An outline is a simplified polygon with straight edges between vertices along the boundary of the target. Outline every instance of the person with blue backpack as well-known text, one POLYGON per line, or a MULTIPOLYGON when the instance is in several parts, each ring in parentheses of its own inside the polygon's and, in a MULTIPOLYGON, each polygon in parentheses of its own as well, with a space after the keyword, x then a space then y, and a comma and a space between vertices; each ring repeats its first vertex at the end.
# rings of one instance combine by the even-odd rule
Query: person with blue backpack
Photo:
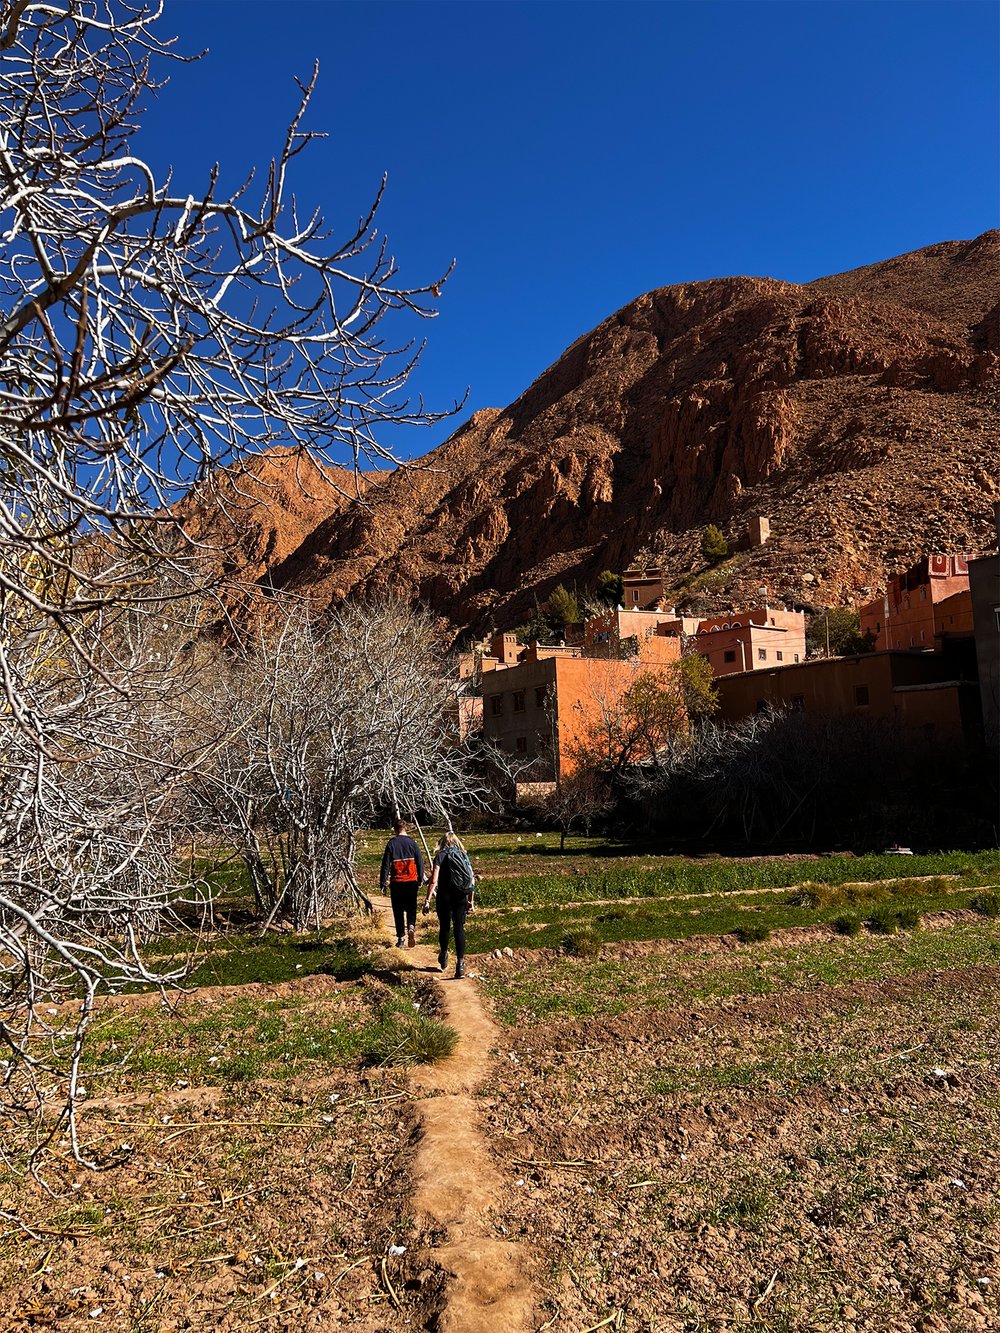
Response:
POLYGON ((455 980, 464 977, 465 933, 465 919, 472 905, 475 886, 475 880, 470 860, 456 835, 449 831, 443 835, 438 844, 423 909, 424 913, 428 911, 432 898, 436 898, 436 909, 439 921, 439 967, 442 972, 447 964, 450 935, 454 934, 456 961, 455 980))

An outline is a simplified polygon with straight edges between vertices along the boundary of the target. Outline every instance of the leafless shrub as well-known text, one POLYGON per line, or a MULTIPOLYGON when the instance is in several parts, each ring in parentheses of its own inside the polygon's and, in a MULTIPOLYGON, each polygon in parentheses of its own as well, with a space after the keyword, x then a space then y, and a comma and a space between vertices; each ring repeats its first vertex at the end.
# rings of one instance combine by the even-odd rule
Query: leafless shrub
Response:
POLYGON ((224 834, 240 849, 260 911, 288 916, 298 927, 317 922, 336 908, 366 903, 354 872, 356 833, 386 808, 402 812, 428 811, 448 824, 452 811, 488 801, 490 794, 479 749, 459 736, 459 702, 436 628, 429 617, 400 603, 347 603, 319 629, 300 606, 291 608, 276 622, 265 622, 221 666, 213 684, 202 689, 203 731, 221 737, 212 767, 198 778, 198 790, 224 834))

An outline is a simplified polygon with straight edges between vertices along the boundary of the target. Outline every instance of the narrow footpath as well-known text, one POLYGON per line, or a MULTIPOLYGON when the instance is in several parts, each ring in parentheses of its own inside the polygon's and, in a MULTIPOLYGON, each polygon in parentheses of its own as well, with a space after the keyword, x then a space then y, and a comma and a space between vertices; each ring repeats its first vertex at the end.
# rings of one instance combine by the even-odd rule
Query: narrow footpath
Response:
MULTIPOLYGON (((499 1034, 484 1010, 474 980, 453 981, 454 954, 445 973, 438 972, 436 948, 420 945, 405 952, 412 965, 435 976, 443 1003, 442 1019, 459 1033, 454 1055, 439 1063, 415 1067, 410 1075, 422 1132, 414 1166, 414 1207, 418 1228, 436 1241, 426 1252, 426 1260, 449 1274, 445 1308, 437 1327, 441 1333, 528 1333, 536 1298, 527 1275, 523 1246, 492 1237, 486 1214, 503 1199, 501 1182, 480 1127, 474 1092, 485 1079, 499 1034)), ((388 901, 377 897, 373 901, 391 927, 388 901)))

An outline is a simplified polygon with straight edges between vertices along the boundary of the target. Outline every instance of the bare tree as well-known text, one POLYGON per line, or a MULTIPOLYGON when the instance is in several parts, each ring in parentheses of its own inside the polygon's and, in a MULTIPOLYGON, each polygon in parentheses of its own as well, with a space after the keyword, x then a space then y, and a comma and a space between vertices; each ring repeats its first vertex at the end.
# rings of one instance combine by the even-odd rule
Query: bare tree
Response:
POLYGON ((198 191, 157 177, 138 144, 143 104, 177 56, 161 27, 161 5, 115 0, 0 0, 0 745, 0 1037, 7 1045, 3 1095, 24 1124, 52 1096, 65 1098, 71 1127, 80 1036, 67 1048, 39 1027, 42 998, 82 996, 81 1025, 100 988, 151 977, 139 955, 140 938, 185 886, 175 883, 178 797, 204 759, 185 754, 185 722, 171 710, 185 692, 184 637, 158 648, 155 630, 201 590, 191 572, 199 553, 177 524, 176 501, 195 482, 206 492, 220 462, 233 474, 248 455, 277 443, 354 466, 391 457, 379 440, 382 427, 437 419, 404 391, 420 346, 383 337, 385 317, 429 318, 442 281, 408 285, 374 224, 382 190, 357 223, 333 233, 317 210, 301 211, 290 190, 295 161, 316 135, 303 126, 317 71, 299 88, 299 106, 270 167, 229 196, 219 193, 217 168, 198 191))
POLYGON ((278 623, 266 622, 228 659, 202 695, 203 733, 216 732, 221 739, 213 764, 198 777, 198 789, 223 833, 240 849, 260 910, 289 917, 299 927, 317 923, 336 909, 366 903, 355 874, 356 833, 387 808, 410 814, 425 809, 450 826, 451 812, 488 801, 490 792, 478 745, 460 737, 459 702, 438 630, 428 616, 400 603, 372 605, 347 603, 318 629, 300 605, 290 608, 278 623))

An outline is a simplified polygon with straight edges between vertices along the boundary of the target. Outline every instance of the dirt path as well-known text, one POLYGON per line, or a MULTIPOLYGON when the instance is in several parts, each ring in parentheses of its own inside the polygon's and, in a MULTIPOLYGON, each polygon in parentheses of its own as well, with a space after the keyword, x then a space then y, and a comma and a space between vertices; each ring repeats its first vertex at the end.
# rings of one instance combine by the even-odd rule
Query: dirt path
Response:
MULTIPOLYGON (((422 1132, 414 1166, 414 1206, 419 1228, 434 1240, 422 1259, 449 1275, 445 1290, 445 1307, 436 1328, 445 1333, 519 1333, 534 1328, 535 1295, 527 1275, 527 1259, 519 1245, 494 1238, 486 1213, 502 1199, 501 1181, 480 1126, 474 1091, 486 1076, 499 1034, 484 1010, 473 980, 453 981, 453 954, 447 972, 439 974, 435 949, 420 945, 406 954, 413 966, 439 976, 444 1020, 460 1034, 454 1055, 439 1064, 414 1068, 411 1075, 422 1132)), ((374 904, 387 913, 388 901, 375 897, 374 904)))

